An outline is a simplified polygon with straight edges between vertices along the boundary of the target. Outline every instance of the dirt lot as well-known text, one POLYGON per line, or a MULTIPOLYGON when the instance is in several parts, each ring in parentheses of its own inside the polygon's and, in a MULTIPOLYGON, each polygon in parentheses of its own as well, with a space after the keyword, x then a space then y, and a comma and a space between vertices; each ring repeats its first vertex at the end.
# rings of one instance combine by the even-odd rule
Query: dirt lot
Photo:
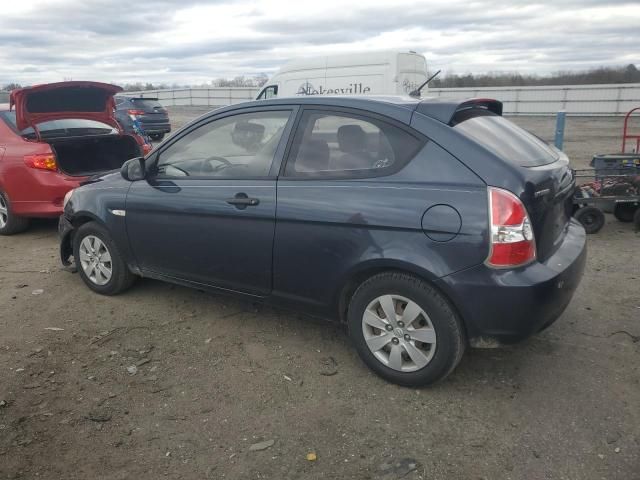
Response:
MULTIPOLYGON (((358 359, 341 328, 270 308, 143 279, 129 292, 113 299, 92 294, 77 276, 60 269, 55 222, 37 222, 28 233, 0 240, 0 478, 93 479, 221 478, 238 479, 640 479, 640 234, 610 218, 602 232, 589 238, 589 261, 584 279, 569 309, 552 327, 526 342, 506 349, 469 351, 451 378, 429 389, 403 389, 376 378, 358 359), (263 450, 250 450, 250 446, 263 441, 274 442, 263 450), (310 451, 317 455, 315 462, 305 459, 310 451)), ((567 150, 578 162, 587 163, 591 153, 616 150, 619 119, 570 119, 567 131, 567 150)), ((515 120, 549 139, 554 122, 544 118, 515 120)), ((189 113, 171 112, 175 122, 184 122, 189 113)))

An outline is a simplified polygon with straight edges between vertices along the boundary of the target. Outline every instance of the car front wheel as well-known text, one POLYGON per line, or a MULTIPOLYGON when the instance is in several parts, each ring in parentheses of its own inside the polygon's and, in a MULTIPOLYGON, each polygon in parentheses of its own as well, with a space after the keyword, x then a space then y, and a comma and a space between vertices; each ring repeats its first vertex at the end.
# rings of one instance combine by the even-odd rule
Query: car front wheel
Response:
POLYGON ((17 216, 12 213, 10 203, 8 197, 2 192, 0 192, 0 235, 11 235, 22 232, 28 228, 29 222, 28 218, 17 216))
POLYGON ((105 295, 115 295, 129 288, 135 280, 135 276, 129 270, 121 254, 105 228, 96 222, 90 222, 82 225, 74 236, 74 259, 78 271, 85 284, 95 292, 105 295))
POLYGON ((351 299, 348 311, 349 332, 359 354, 365 363, 376 373, 387 380, 401 385, 414 387, 428 385, 446 377, 457 366, 465 350, 465 337, 459 318, 446 299, 434 288, 425 281, 404 273, 388 272, 373 276, 360 286, 351 299))

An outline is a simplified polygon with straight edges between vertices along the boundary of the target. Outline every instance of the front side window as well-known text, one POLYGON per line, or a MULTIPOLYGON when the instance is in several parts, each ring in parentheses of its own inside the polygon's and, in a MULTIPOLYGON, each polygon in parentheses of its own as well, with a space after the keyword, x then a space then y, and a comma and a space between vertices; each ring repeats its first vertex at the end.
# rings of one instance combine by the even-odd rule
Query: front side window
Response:
POLYGON ((270 111, 241 114, 225 117, 200 126, 179 139, 160 154, 155 174, 159 178, 188 177, 243 177, 264 177, 268 176, 275 153, 290 115, 291 111, 270 111))
POLYGON ((389 123, 372 118, 340 113, 326 113, 318 111, 307 111, 303 115, 298 132, 294 149, 285 170, 285 174, 292 177, 319 176, 347 177, 352 176, 379 176, 396 171, 403 166, 416 154, 423 144, 422 140, 404 130, 389 123))

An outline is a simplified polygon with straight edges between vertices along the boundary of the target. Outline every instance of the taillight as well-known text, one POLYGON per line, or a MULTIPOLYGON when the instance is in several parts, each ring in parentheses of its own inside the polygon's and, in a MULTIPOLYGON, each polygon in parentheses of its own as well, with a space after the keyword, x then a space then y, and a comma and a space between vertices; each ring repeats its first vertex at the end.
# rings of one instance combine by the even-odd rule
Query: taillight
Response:
POLYGON ((489 186, 489 204, 491 232, 491 248, 489 256, 486 262, 489 266, 498 268, 515 267, 529 263, 536 258, 536 248, 532 225, 526 210, 519 198, 509 191, 489 186))
POLYGON ((47 154, 42 154, 30 155, 24 156, 24 162, 28 167, 33 168, 54 171, 58 170, 56 159, 53 153, 49 153, 47 154))
POLYGON ((130 109, 126 112, 130 115, 136 116, 140 115, 144 115, 145 113, 145 111, 144 110, 134 109, 130 109))

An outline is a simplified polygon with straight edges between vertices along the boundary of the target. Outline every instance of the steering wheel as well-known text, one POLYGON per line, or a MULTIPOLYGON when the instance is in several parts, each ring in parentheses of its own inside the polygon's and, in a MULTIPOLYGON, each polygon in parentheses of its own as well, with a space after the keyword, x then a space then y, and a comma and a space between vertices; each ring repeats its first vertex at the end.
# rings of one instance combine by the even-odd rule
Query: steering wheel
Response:
POLYGON ((177 175, 172 175, 167 171, 170 170, 174 170, 181 173, 177 176, 189 176, 189 172, 179 167, 169 164, 167 165, 163 165, 159 167, 157 171, 162 174, 171 176, 175 176, 177 175))
POLYGON ((226 167, 233 166, 233 165, 230 161, 223 157, 214 155, 206 158, 202 162, 202 171, 216 172, 226 167), (217 161, 222 164, 216 167, 212 167, 210 163, 208 163, 212 161, 217 161))

